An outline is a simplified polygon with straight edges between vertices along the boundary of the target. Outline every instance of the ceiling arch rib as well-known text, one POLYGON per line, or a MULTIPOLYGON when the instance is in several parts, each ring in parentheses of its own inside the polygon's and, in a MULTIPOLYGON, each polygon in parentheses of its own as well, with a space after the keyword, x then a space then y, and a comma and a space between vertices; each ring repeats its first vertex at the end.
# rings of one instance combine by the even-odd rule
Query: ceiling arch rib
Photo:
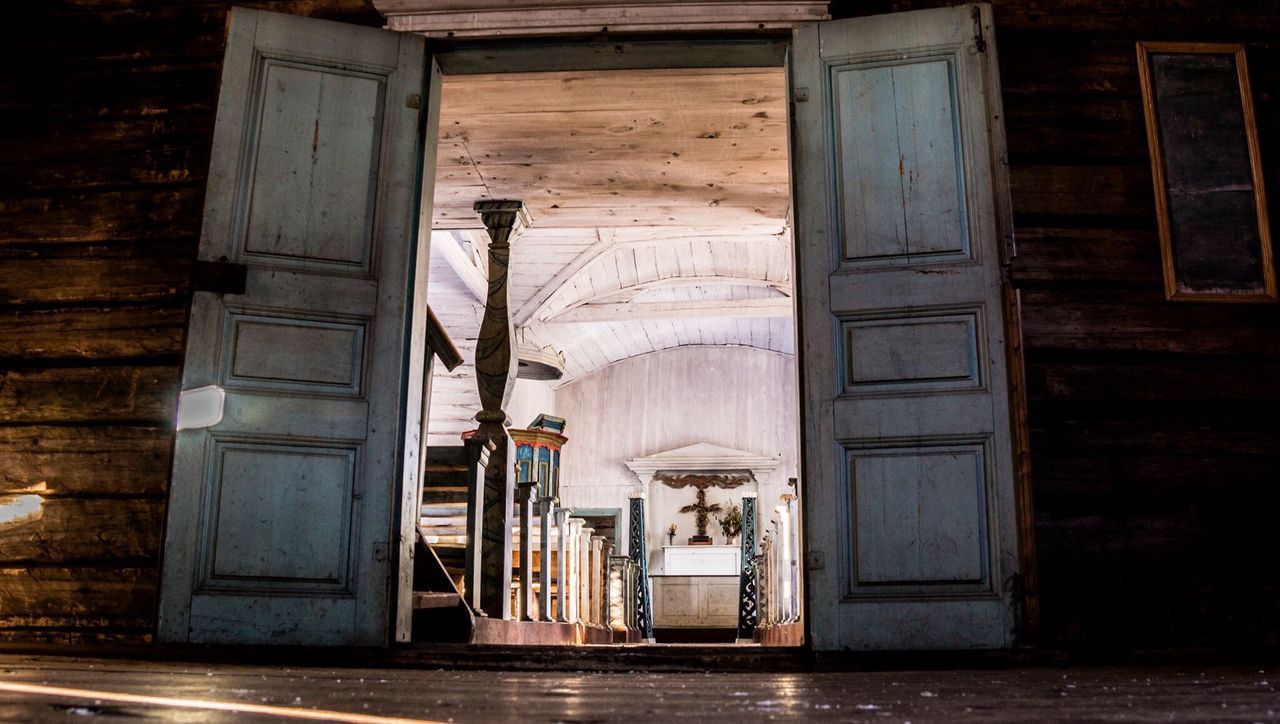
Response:
POLYGON ((669 318, 680 322, 688 318, 723 317, 790 317, 793 311, 789 283, 744 277, 694 276, 680 276, 635 283, 597 295, 581 298, 540 320, 547 324, 592 321, 619 321, 669 318), (687 294, 682 298, 653 301, 637 301, 638 296, 655 290, 704 289, 709 287, 723 291, 742 290, 741 294, 719 293, 702 295, 687 294), (774 292, 761 298, 745 291, 757 289, 774 292))
MULTIPOLYGON (((579 273, 593 264, 619 253, 632 253, 635 263, 637 281, 642 274, 639 258, 656 259, 655 247, 690 248, 692 244, 705 244, 712 248, 724 243, 752 244, 760 255, 772 256, 775 249, 785 254, 790 254, 790 242, 787 228, 754 229, 746 234, 717 233, 702 229, 650 227, 646 228, 595 228, 596 241, 557 273, 519 306, 512 319, 517 327, 537 318, 545 318, 545 310, 553 304, 557 296, 572 285, 579 273)), ((520 274, 519 266, 515 264, 512 274, 520 274)), ((653 274, 659 274, 655 260, 653 274)), ((614 263, 620 270, 626 266, 614 263)))

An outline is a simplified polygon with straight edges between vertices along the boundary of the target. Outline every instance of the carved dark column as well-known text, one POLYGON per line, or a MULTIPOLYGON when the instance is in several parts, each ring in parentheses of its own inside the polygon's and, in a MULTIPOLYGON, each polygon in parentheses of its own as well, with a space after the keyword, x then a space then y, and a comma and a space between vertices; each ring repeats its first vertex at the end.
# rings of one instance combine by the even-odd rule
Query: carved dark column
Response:
POLYGON ((645 524, 645 498, 641 496, 630 497, 628 554, 637 567, 637 584, 635 590, 636 599, 635 606, 637 621, 637 628, 644 639, 651 642, 654 638, 652 622, 652 611, 647 563, 648 551, 645 524))
POLYGON ((741 553, 740 600, 737 637, 741 640, 749 640, 753 639, 758 619, 757 596, 756 565, 755 555, 757 528, 757 500, 755 494, 744 493, 742 503, 741 553))
POLYGON ((488 264, 488 292, 475 355, 475 365, 481 410, 476 416, 479 427, 474 437, 494 445, 485 470, 480 548, 481 584, 480 598, 483 614, 510 618, 511 546, 511 529, 510 520, 513 504, 510 445, 505 429, 506 413, 504 409, 516 376, 518 361, 514 352, 512 328, 508 306, 508 273, 511 239, 529 222, 521 201, 480 201, 474 207, 489 233, 488 264))

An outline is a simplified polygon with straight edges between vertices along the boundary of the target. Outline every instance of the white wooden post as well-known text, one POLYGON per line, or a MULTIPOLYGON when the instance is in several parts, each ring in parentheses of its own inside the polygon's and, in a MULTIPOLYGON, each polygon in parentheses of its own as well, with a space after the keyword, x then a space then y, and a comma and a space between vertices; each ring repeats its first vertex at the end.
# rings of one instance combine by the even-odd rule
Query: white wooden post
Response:
POLYGON ((778 580, 779 592, 779 602, 778 619, 779 623, 787 622, 790 617, 794 592, 791 583, 790 571, 792 558, 789 509, 787 504, 782 504, 775 508, 777 515, 778 545, 779 549, 778 564, 775 574, 778 580))
POLYGON ((539 611, 538 620, 547 621, 554 620, 551 608, 552 551, 551 544, 551 529, 553 525, 553 510, 555 498, 543 497, 538 499, 539 509, 540 560, 538 565, 539 589, 539 611))
POLYGON ((536 603, 534 599, 532 586, 533 570, 532 540, 533 508, 533 492, 536 482, 522 482, 518 484, 519 490, 519 545, 520 577, 519 594, 520 620, 530 621, 537 620, 536 603))
POLYGON ((579 616, 582 623, 591 624, 591 600, 590 596, 591 586, 591 551, 592 547, 591 542, 594 529, 586 525, 585 520, 580 530, 579 547, 580 578, 579 583, 579 616))
POLYGON ((571 620, 568 614, 568 596, 569 576, 568 549, 569 537, 567 529, 569 518, 569 509, 563 508, 557 508, 555 512, 556 526, 556 586, 557 592, 556 621, 567 622, 571 620))
POLYGON ((591 540, 591 584, 589 594, 589 599, 591 610, 591 619, 592 623, 599 626, 604 624, 604 618, 602 614, 603 606, 604 563, 603 559, 604 545, 604 536, 592 535, 591 540))

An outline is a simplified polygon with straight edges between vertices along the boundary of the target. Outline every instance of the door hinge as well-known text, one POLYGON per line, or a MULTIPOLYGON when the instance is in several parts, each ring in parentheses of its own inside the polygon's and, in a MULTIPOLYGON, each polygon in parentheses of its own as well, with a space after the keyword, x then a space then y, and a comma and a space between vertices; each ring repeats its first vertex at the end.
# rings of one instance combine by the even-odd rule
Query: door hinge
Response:
POLYGON ((406 108, 419 109, 421 108, 422 98, 420 94, 408 94, 406 101, 406 108))
POLYGON ((812 571, 823 570, 825 567, 825 556, 823 551, 812 550, 808 552, 807 561, 808 569, 812 571))
POLYGON ((192 269, 192 290, 197 291, 202 291, 220 294, 244 294, 246 290, 248 267, 243 264, 228 262, 224 256, 220 261, 212 261, 200 260, 195 262, 192 269))
POLYGON ((377 542, 373 544, 373 557, 374 561, 385 562, 389 560, 389 545, 385 542, 377 542))
POLYGON ((797 103, 806 102, 809 100, 809 89, 806 87, 798 87, 793 90, 793 102, 797 103))
POLYGON ((985 53, 987 46, 987 42, 984 35, 981 8, 975 5, 971 9, 971 14, 974 24, 974 35, 975 47, 979 53, 985 53))

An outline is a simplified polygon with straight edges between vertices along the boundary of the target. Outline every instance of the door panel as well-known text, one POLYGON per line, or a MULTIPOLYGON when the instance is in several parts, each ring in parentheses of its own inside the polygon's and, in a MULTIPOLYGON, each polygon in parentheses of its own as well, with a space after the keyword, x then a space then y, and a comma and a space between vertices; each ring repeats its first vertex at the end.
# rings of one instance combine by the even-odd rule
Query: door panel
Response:
POLYGON ((1019 570, 1001 288, 1002 239, 997 224, 997 198, 1008 192, 991 169, 1002 130, 988 6, 967 6, 813 24, 797 30, 794 49, 796 199, 806 424, 806 472, 811 542, 824 564, 810 568, 811 633, 817 649, 1003 647, 1012 642, 1014 616, 1004 582, 1019 570), (988 47, 977 46, 979 22, 988 47))
POLYGON ((372 29, 236 8, 229 23, 199 258, 247 266, 245 294, 194 293, 182 388, 219 384, 227 393, 223 420, 212 427, 177 432, 161 595, 160 638, 170 641, 311 644, 384 644, 389 636, 392 569, 401 534, 394 513, 404 481, 400 435, 406 416, 407 345, 417 319, 409 315, 418 198, 415 191, 425 56, 421 38, 372 29))

